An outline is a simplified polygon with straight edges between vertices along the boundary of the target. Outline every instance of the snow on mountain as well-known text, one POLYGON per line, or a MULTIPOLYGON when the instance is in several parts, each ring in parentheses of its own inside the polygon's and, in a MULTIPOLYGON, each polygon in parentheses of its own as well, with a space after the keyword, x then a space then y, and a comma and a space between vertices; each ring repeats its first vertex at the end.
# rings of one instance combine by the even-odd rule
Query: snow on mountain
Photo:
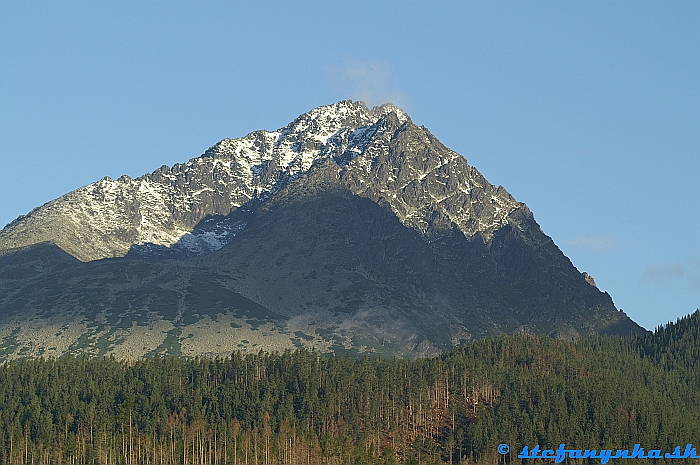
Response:
POLYGON ((300 116, 285 127, 272 132, 259 130, 237 139, 225 139, 210 148, 201 156, 171 167, 164 166, 135 180, 125 175, 114 181, 108 177, 78 189, 37 208, 7 225, 0 233, 0 248, 5 249, 30 245, 46 241, 51 242, 83 261, 122 256, 130 252, 140 255, 197 255, 220 249, 245 227, 247 214, 272 193, 309 170, 318 159, 331 158, 337 163, 347 186, 355 193, 389 205, 403 223, 418 230, 430 240, 446 222, 455 225, 469 237, 480 231, 487 236, 508 221, 508 215, 520 205, 503 190, 494 188, 459 155, 442 146, 426 129, 416 127, 402 110, 389 103, 369 110, 363 102, 342 101, 335 104, 316 108, 300 116), (405 132, 414 145, 428 148, 417 152, 419 156, 408 160, 390 151, 400 127, 413 129, 405 132))

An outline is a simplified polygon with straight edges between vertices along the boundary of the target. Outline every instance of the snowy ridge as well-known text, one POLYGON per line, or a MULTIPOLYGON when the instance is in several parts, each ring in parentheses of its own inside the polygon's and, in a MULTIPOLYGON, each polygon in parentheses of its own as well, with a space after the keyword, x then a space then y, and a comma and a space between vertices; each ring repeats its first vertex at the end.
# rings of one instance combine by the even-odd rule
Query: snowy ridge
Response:
POLYGON ((363 102, 343 101, 311 110, 277 131, 256 131, 237 139, 225 139, 210 148, 201 156, 171 167, 164 166, 135 180, 125 175, 116 180, 106 178, 78 189, 35 209, 26 216, 18 218, 0 232, 0 248, 5 249, 50 241, 83 261, 126 255, 130 252, 140 255, 161 255, 169 251, 187 255, 197 255, 217 250, 229 243, 246 225, 247 215, 228 216, 251 201, 263 200, 308 170, 320 158, 332 158, 341 168, 346 186, 358 194, 389 205, 403 223, 418 230, 429 238, 445 225, 436 227, 436 215, 454 224, 469 237, 479 231, 487 234, 507 223, 509 214, 519 205, 508 194, 494 188, 459 155, 445 148, 424 129, 415 127, 406 113, 389 103, 369 110, 363 102), (412 128, 408 148, 418 153, 401 160, 389 154, 398 128, 412 128))

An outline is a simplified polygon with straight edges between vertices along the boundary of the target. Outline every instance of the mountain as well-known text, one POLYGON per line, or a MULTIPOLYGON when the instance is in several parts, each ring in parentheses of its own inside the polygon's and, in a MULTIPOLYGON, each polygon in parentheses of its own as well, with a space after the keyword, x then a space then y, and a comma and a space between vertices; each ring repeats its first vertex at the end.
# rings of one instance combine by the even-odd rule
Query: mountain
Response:
POLYGON ((544 333, 567 339, 591 333, 635 333, 644 331, 614 306, 609 294, 598 291, 591 276, 579 272, 540 228, 526 205, 515 200, 504 188, 491 185, 465 158, 442 145, 426 128, 416 126, 404 112, 390 103, 370 109, 362 102, 344 101, 312 110, 275 132, 257 131, 239 139, 225 139, 187 163, 159 169, 140 178, 103 179, 58 198, 9 223, 0 234, 0 357, 72 353, 111 354, 124 358, 163 353, 195 355, 305 347, 323 351, 368 352, 412 357, 437 354, 458 344, 488 335, 517 332, 544 333))
POLYGON ((139 253, 149 255, 173 246, 177 255, 201 254, 220 249, 245 225, 245 220, 233 221, 229 218, 202 223, 204 219, 232 214, 253 201, 265 198, 309 169, 314 161, 329 156, 348 161, 368 149, 380 129, 376 124, 381 117, 390 113, 407 122, 408 116, 392 104, 369 110, 362 104, 345 101, 331 106, 321 107, 299 117, 286 127, 273 132, 256 131, 240 139, 226 139, 207 150, 202 156, 172 167, 163 166, 152 173, 136 179, 124 176, 114 181, 108 177, 58 198, 13 221, 0 232, 0 249, 16 248, 43 242, 52 242, 82 261, 125 256, 134 246, 139 253))

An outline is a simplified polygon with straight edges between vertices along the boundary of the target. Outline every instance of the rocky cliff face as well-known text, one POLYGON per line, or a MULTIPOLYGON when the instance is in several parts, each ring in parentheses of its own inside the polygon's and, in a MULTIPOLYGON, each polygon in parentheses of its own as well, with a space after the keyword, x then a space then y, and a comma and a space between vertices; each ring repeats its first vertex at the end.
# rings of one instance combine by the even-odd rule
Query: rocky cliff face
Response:
POLYGON ((322 159, 333 159, 343 170, 343 181, 353 192, 389 206, 405 225, 417 229, 428 239, 454 224, 469 237, 479 232, 489 235, 505 223, 508 215, 518 205, 504 189, 493 187, 459 155, 446 148, 425 129, 413 125, 407 115, 391 104, 369 110, 362 102, 343 101, 333 105, 318 108, 299 117, 287 126, 274 132, 257 131, 239 139, 225 139, 206 151, 202 156, 172 167, 163 166, 154 172, 135 179, 124 176, 116 180, 106 178, 62 196, 13 221, 0 232, 0 248, 6 249, 26 246, 42 242, 52 242, 82 261, 124 256, 135 246, 139 253, 147 255, 177 244, 176 251, 185 254, 200 254, 220 249, 245 226, 245 214, 233 221, 217 221, 246 205, 250 207, 309 170, 313 163, 322 159))
POLYGON ((430 355, 475 337, 519 331, 574 337, 595 331, 624 332, 642 330, 614 307, 611 298, 590 285, 539 227, 529 209, 500 187, 494 187, 460 155, 443 146, 426 128, 415 126, 404 112, 390 104, 369 109, 361 102, 345 101, 312 110, 278 131, 257 131, 239 139, 225 139, 188 163, 162 168, 139 178, 103 179, 48 203, 13 221, 0 232, 0 312, 6 320, 0 327, 0 358, 24 354, 82 352, 133 357, 151 353, 197 354, 304 346, 340 351, 374 351, 405 356, 430 355), (32 345, 29 329, 46 335, 43 343, 32 345))

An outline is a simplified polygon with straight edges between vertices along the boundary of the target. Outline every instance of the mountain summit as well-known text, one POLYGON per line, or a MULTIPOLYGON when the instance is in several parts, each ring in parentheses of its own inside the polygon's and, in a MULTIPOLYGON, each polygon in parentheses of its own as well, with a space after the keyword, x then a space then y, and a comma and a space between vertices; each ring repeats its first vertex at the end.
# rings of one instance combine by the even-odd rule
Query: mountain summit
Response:
POLYGON ((389 115, 401 122, 411 121, 403 111, 390 104, 368 109, 363 102, 342 101, 334 105, 320 107, 300 116, 285 127, 273 132, 260 130, 239 139, 225 139, 207 150, 202 156, 172 167, 163 166, 152 173, 133 179, 125 175, 114 181, 108 177, 58 198, 13 221, 0 232, 0 249, 20 247, 43 242, 52 242, 81 261, 124 256, 134 247, 175 246, 180 252, 198 254, 220 249, 243 227, 243 223, 229 222, 203 230, 194 228, 204 219, 213 216, 227 216, 252 201, 265 198, 309 169, 319 159, 333 157, 346 163, 365 151, 379 129, 378 123, 389 115))
POLYGON ((370 109, 362 102, 343 101, 305 113, 278 131, 256 131, 238 139, 224 139, 190 162, 160 169, 138 178, 101 179, 37 208, 7 225, 0 235, 0 357, 74 353, 113 354, 126 358, 163 353, 194 355, 305 347, 326 351, 372 352, 405 356, 431 355, 477 337, 520 331, 570 338, 595 332, 629 333, 643 331, 598 290, 589 276, 579 272, 540 228, 526 205, 517 201, 502 187, 494 187, 460 155, 442 145, 426 128, 416 126, 404 112, 390 103, 370 109))

